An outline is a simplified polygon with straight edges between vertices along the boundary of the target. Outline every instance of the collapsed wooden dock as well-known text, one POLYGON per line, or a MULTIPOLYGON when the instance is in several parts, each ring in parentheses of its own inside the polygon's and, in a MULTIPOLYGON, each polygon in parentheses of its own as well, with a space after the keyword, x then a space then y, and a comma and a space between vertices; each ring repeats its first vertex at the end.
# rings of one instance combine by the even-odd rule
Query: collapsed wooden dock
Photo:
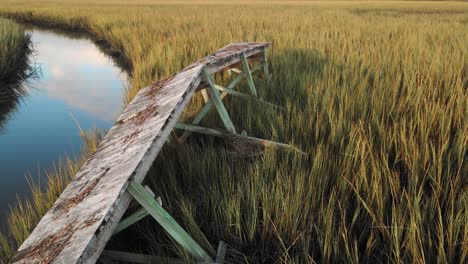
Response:
POLYGON ((224 258, 225 244, 221 242, 216 256, 210 256, 163 208, 149 189, 141 184, 156 157, 173 129, 185 130, 177 140, 183 143, 192 132, 222 137, 229 135, 234 135, 264 147, 275 147, 283 149, 295 149, 289 145, 252 137, 238 133, 223 103, 225 95, 232 95, 244 98, 257 98, 257 91, 251 74, 262 69, 265 78, 270 78, 266 56, 266 50, 270 43, 231 43, 214 53, 190 65, 173 76, 159 81, 141 90, 120 116, 98 147, 97 151, 91 156, 19 249, 13 261, 15 263, 94 263, 100 259, 131 260, 141 263, 153 262, 157 257, 121 252, 105 251, 105 246, 112 235, 119 232, 146 216, 151 215, 167 232, 176 241, 198 261, 206 263, 222 263, 224 258), (192 96, 198 91, 202 93, 206 103, 203 108, 190 123, 178 123, 179 118, 192 96), (212 108, 216 109, 226 129, 209 128, 200 126, 200 122, 212 108), (214 83, 213 74, 227 70, 235 74, 230 84, 224 87, 214 83), (123 220, 124 214, 133 198, 143 207, 123 220), (245 94, 233 89, 245 77, 251 94, 245 94))

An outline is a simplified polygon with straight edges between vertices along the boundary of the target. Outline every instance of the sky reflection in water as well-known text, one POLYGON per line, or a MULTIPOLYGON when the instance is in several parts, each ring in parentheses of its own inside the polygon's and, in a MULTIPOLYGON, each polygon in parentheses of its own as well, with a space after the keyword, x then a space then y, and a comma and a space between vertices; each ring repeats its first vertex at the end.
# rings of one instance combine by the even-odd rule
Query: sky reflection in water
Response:
POLYGON ((122 95, 126 81, 126 75, 88 39, 82 39, 70 38, 54 32, 34 29, 31 33, 35 49, 34 61, 40 65, 42 76, 37 80, 32 80, 28 86, 32 87, 16 107, 0 130, 0 218, 4 218, 9 204, 16 200, 16 195, 23 196, 28 195, 28 184, 26 179, 28 174, 36 181, 40 178, 45 178, 44 169, 51 168, 55 164, 66 154, 72 155, 80 153, 81 140, 76 122, 85 130, 96 128, 106 130, 111 127, 122 106, 122 95))

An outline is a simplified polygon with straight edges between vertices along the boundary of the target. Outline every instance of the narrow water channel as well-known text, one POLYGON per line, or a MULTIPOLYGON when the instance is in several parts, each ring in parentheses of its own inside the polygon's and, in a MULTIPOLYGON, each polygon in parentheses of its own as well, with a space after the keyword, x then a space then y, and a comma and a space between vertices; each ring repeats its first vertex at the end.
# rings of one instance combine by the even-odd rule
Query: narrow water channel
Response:
POLYGON ((66 155, 79 155, 82 142, 77 124, 84 130, 95 128, 107 130, 111 127, 121 108, 124 88, 127 82, 127 78, 124 72, 108 57, 102 53, 92 41, 83 37, 67 35, 53 31, 43 30, 34 28, 29 30, 34 44, 34 54, 32 59, 40 68, 39 78, 30 80, 26 85, 27 93, 19 102, 13 105, 14 109, 0 109, 9 113, 1 116, 6 116, 6 120, 2 120, 0 128, 0 219, 4 219, 8 210, 8 205, 15 202, 17 196, 24 197, 29 195, 28 176, 34 180, 45 179, 44 171, 50 168, 66 155))

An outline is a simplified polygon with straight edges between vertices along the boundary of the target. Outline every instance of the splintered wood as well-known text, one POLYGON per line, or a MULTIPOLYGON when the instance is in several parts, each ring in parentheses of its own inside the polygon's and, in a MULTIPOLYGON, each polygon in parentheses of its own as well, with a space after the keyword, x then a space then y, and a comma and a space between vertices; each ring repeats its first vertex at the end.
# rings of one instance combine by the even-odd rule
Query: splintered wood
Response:
POLYGON ((262 53, 269 43, 233 43, 187 67, 175 75, 157 82, 141 90, 124 111, 102 141, 97 150, 88 160, 52 207, 40 221, 31 234, 20 247, 13 261, 15 263, 95 263, 131 201, 131 196, 126 190, 130 181, 142 182, 152 164, 190 99, 201 83, 204 69, 211 73, 222 70, 240 62, 242 52, 247 57, 262 53))

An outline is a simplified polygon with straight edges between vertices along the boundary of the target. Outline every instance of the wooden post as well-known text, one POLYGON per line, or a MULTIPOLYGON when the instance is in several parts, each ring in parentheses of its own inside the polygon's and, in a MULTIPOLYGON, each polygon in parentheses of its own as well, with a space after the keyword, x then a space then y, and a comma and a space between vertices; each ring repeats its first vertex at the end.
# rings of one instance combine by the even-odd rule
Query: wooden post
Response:
POLYGON ((242 62, 243 67, 243 71, 245 75, 251 92, 253 96, 257 97, 258 96, 257 93, 250 69, 247 59, 244 53, 242 53, 240 57, 242 62))
POLYGON ((211 258, 205 251, 172 217, 169 213, 162 208, 159 204, 148 192, 141 184, 133 181, 129 183, 128 191, 142 207, 146 209, 151 216, 168 232, 171 237, 175 240, 188 252, 194 257, 199 260, 210 262, 212 262, 211 258))
POLYGON ((216 264, 224 264, 225 257, 227 246, 227 244, 223 241, 221 240, 219 243, 217 251, 216 260, 216 264))
POLYGON ((208 90, 210 94, 210 97, 213 103, 217 109, 220 116, 227 130, 232 131, 230 132, 236 133, 236 132, 235 128, 223 103, 219 93, 215 86, 215 85, 211 77, 207 72, 206 69, 204 71, 205 77, 209 84, 208 90))
POLYGON ((271 81, 271 76, 269 72, 268 63, 266 54, 266 50, 264 48, 263 53, 264 60, 263 62, 263 66, 264 74, 265 76, 268 81, 271 81))

